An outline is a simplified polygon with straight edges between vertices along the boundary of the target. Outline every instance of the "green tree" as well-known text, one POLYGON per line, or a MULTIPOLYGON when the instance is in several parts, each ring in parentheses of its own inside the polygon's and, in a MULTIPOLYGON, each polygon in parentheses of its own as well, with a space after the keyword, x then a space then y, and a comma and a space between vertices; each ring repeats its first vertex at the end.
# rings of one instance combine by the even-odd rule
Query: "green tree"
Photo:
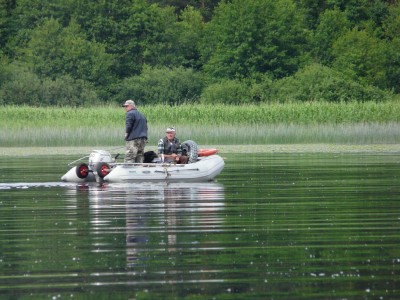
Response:
POLYGON ((42 24, 46 19, 52 18, 57 19, 63 26, 67 25, 70 19, 72 11, 73 4, 72 0, 48 0, 44 1, 40 0, 16 0, 16 4, 13 10, 13 16, 18 24, 20 29, 31 29, 37 26, 42 24))
POLYGON ((106 53, 104 45, 87 40, 85 34, 81 31, 79 26, 72 20, 68 26, 63 28, 57 20, 50 18, 32 32, 32 36, 25 51, 25 60, 32 65, 33 69, 39 76, 44 77, 56 78, 58 76, 67 74, 76 79, 80 79, 94 83, 98 86, 108 85, 111 77, 109 69, 113 62, 112 56, 106 53))
POLYGON ((174 7, 177 14, 179 14, 183 11, 188 7, 190 6, 195 8, 196 10, 200 11, 203 17, 208 20, 211 18, 213 10, 217 6, 220 1, 221 0, 148 0, 148 2, 152 4, 156 4, 162 7, 169 6, 170 6, 174 7))
MULTIPOLYGON (((12 0, 0 0, 0 49, 3 49, 6 44, 9 37, 12 33, 11 28, 11 20, 12 22, 11 14, 12 10, 15 5, 15 0, 11 1, 12 0)), ((0 55, 1 53, 2 50, 0 50, 0 55)))
POLYGON ((386 79, 386 72, 385 68, 387 59, 387 43, 370 34, 367 30, 359 30, 356 28, 348 31, 337 40, 333 46, 333 55, 335 59, 332 66, 347 76, 346 77, 359 82, 372 85, 382 88, 387 88, 386 79))
POLYGON ((200 69, 200 47, 204 32, 204 28, 205 24, 201 15, 199 11, 192 7, 188 7, 182 11, 181 20, 177 22, 178 40, 178 47, 177 52, 178 56, 182 57, 182 60, 179 64, 187 68, 191 68, 200 69))
POLYGON ((312 64, 300 70, 294 75, 275 81, 271 89, 271 96, 273 99, 294 101, 326 101, 331 102, 354 101, 383 101, 389 98, 389 94, 382 91, 377 88, 370 86, 361 84, 355 81, 350 80, 337 71, 319 64, 312 64))
POLYGON ((400 2, 395 5, 390 6, 389 8, 389 12, 387 18, 383 21, 382 25, 383 35, 386 38, 391 40, 400 37, 400 2))
POLYGON ((9 105, 16 104, 38 106, 50 106, 54 105, 61 106, 79 106, 99 102, 99 98, 91 84, 82 80, 76 80, 68 75, 64 75, 60 76, 55 79, 47 78, 39 78, 36 74, 31 71, 27 65, 15 62, 10 64, 3 61, 0 65, 0 104, 5 104, 9 105))
POLYGON ((376 25, 380 25, 383 19, 385 19, 388 12, 388 5, 387 1, 377 0, 326 0, 329 8, 339 7, 343 12, 345 12, 348 19, 353 25, 359 25, 365 21, 373 21, 376 25))
POLYGON ((204 84, 199 73, 194 71, 193 69, 186 69, 181 67, 175 68, 153 68, 149 66, 145 66, 141 74, 124 79, 118 86, 118 88, 115 92, 115 101, 117 102, 127 98, 139 99, 140 103, 151 104, 157 103, 168 104, 178 104, 190 102, 196 102, 199 98, 204 84))
POLYGON ((3 74, 7 74, 7 80, 1 83, 0 94, 0 104, 11 105, 39 105, 42 101, 41 85, 41 81, 39 77, 28 69, 26 66, 15 63, 14 64, 8 65, 2 71, 3 74))
POLYGON ((384 21, 382 27, 383 33, 383 37, 387 43, 387 51, 388 53, 386 63, 384 67, 386 72, 386 81, 387 87, 393 89, 395 92, 400 93, 400 86, 399 82, 400 74, 400 14, 400 2, 395 5, 390 6, 389 13, 388 17, 384 21))
POLYGON ((112 0, 92 1, 70 0, 72 8, 72 16, 80 26, 82 30, 87 35, 87 39, 92 40, 105 45, 106 53, 113 55, 115 61, 111 67, 115 77, 122 78, 139 73, 141 68, 141 52, 137 45, 138 38, 137 33, 133 30, 130 17, 135 9, 140 9, 139 4, 132 5, 132 2, 136 3, 143 2, 142 6, 146 7, 144 1, 130 0, 112 0))
POLYGON ((137 37, 141 37, 138 40, 142 50, 142 54, 143 64, 149 65, 155 67, 160 67, 164 66, 169 67, 173 67, 179 65, 181 61, 181 57, 179 57, 178 52, 179 47, 177 30, 176 25, 177 17, 172 7, 161 8, 155 5, 151 5, 144 10, 139 17, 135 9, 133 14, 131 17, 131 23, 136 25, 135 30, 137 37), (137 19, 143 16, 144 20, 137 19))
POLYGON ((232 80, 226 79, 219 82, 213 83, 209 85, 204 89, 200 99, 201 103, 210 104, 215 104, 219 103, 224 104, 241 104, 248 103, 252 101, 250 93, 250 88, 247 84, 242 81, 238 80, 232 80))
POLYGON ((324 12, 328 7, 327 1, 325 0, 299 0, 295 1, 298 7, 304 11, 305 15, 305 20, 308 28, 314 30, 318 23, 318 20, 320 16, 320 14, 324 12))
POLYGON ((316 58, 319 63, 330 65, 334 58, 332 54, 332 47, 335 41, 350 28, 350 23, 347 19, 345 13, 336 8, 332 10, 327 10, 320 15, 319 22, 314 32, 312 40, 313 47, 312 48, 316 58))
POLYGON ((68 23, 72 14, 70 9, 72 0, 49 0, 45 1, 39 0, 4 0, 9 3, 14 1, 14 5, 9 5, 10 20, 8 29, 10 32, 9 39, 7 40, 6 49, 8 55, 14 58, 18 58, 21 53, 20 49, 25 48, 30 39, 31 32, 38 26, 42 25, 47 19, 52 18, 56 19, 65 27, 68 23))
POLYGON ((88 105, 92 106, 100 103, 98 96, 94 88, 89 83, 82 80, 76 80, 68 75, 63 75, 65 76, 60 76, 53 80, 48 78, 42 81, 41 86, 41 105, 60 106, 81 106, 88 105))
POLYGON ((76 2, 76 7, 73 14, 80 25, 87 34, 89 38, 94 39, 98 42, 106 45, 106 52, 115 56, 115 63, 112 67, 115 75, 120 79, 140 74, 142 69, 145 64, 153 66, 167 66, 171 67, 181 64, 183 59, 180 52, 180 48, 178 40, 179 33, 176 25, 177 17, 172 7, 168 7, 162 8, 155 4, 151 5, 145 0, 123 0, 101 1, 94 3, 90 3, 78 0, 71 0, 76 2))
POLYGON ((291 0, 233 0, 229 2, 222 2, 215 11, 215 15, 210 23, 206 28, 205 36, 202 46, 202 53, 205 63, 204 70, 213 77, 234 78, 256 77, 266 73, 278 78, 289 75, 296 71, 302 61, 303 49, 306 44, 303 16, 291 0))
POLYGON ((343 79, 356 83, 363 87, 369 85, 400 92, 399 80, 400 76, 400 10, 398 1, 388 0, 166 0, 105 0, 93 1, 71 0, 0 0, 0 85, 4 96, 21 95, 16 102, 21 101, 25 95, 24 88, 32 94, 32 101, 58 105, 56 94, 62 99, 71 97, 73 105, 82 105, 77 97, 112 99, 116 96, 125 95, 120 88, 144 92, 144 88, 139 88, 141 84, 150 91, 146 96, 146 101, 167 102, 197 101, 206 81, 211 85, 203 95, 210 99, 224 93, 231 95, 246 95, 234 98, 235 103, 253 101, 269 101, 273 83, 282 78, 290 77, 309 63, 309 56, 313 56, 314 61, 334 68, 343 79), (16 70, 11 60, 24 67, 19 80, 10 81, 10 70, 16 70), (73 94, 64 84, 73 86, 83 91, 73 94), (149 76, 156 76, 154 82, 149 76))

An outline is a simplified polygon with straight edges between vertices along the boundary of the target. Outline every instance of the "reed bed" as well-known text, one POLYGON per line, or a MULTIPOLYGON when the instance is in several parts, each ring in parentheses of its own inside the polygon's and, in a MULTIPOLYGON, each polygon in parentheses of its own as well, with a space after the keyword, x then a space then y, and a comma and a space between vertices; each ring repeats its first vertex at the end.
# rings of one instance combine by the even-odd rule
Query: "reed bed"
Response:
MULTIPOLYGON (((219 104, 214 105, 185 104, 177 106, 158 105, 152 106, 143 106, 139 108, 146 116, 150 124, 166 124, 170 123, 181 124, 208 124, 213 125, 234 124, 321 124, 354 123, 365 122, 369 123, 378 122, 395 122, 400 121, 400 101, 382 102, 383 103, 369 102, 332 103, 324 102, 288 103, 286 104, 278 103, 236 106, 219 104)), ((53 108, 18 106, 0 106, 0 112, 1 116, 0 125, 14 126, 19 127, 29 125, 37 127, 54 126, 80 127, 81 126, 116 125, 120 126, 124 116, 124 111, 121 107, 113 106, 105 106, 89 108, 79 108, 61 107, 53 108)))
MULTIPOLYGON (((257 125, 227 125, 215 126, 205 125, 200 127, 192 125, 177 125, 177 135, 182 141, 191 139, 202 145, 246 145, 320 143, 353 144, 387 144, 400 143, 400 123, 375 123, 336 124, 306 125, 285 124, 257 125)), ((12 128, 6 131, 2 130, 0 134, 1 147, 33 147, 37 146, 46 147, 75 146, 112 146, 124 144, 122 128, 114 127, 55 128, 51 127, 18 129, 12 128)), ((158 140, 164 136, 165 126, 157 125, 149 128, 149 145, 156 145, 158 140)))
MULTIPOLYGON (((166 127, 175 126, 178 131, 177 135, 183 140, 190 139, 205 145, 224 145, 312 143, 370 144, 387 143, 400 143, 400 101, 380 103, 373 102, 359 103, 317 103, 319 102, 236 106, 220 105, 200 105, 186 104, 172 107, 163 105, 138 107, 146 115, 149 125, 149 145, 155 144, 163 136, 166 127)), ((0 106, 0 146, 4 147, 45 146, 49 147, 62 146, 106 146, 123 145, 124 125, 124 109, 116 106, 105 106, 89 108, 72 108, 68 107, 44 108, 21 106, 0 106)))

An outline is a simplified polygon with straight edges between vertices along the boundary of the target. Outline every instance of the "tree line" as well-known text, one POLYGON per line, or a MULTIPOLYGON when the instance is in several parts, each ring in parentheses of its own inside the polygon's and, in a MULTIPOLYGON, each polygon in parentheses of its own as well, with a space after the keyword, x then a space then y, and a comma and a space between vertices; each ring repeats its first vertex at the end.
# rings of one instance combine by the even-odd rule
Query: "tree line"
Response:
POLYGON ((46 0, 0 0, 0 104, 7 105, 25 104, 39 106, 66 105, 76 106, 106 103, 120 103, 129 97, 141 104, 220 103, 242 104, 247 103, 298 101, 382 101, 396 97, 400 92, 400 4, 395 0, 196 0, 46 0))

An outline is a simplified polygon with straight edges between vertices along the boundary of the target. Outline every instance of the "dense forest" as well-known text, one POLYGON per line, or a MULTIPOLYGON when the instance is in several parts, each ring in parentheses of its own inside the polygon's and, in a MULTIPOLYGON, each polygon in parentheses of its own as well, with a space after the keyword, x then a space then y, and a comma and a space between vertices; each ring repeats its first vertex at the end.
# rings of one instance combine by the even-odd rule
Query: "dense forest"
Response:
POLYGON ((0 0, 0 105, 83 106, 105 103, 120 103, 129 97, 141 104, 219 103, 232 104, 298 101, 382 101, 399 98, 400 90, 400 3, 394 0, 146 0, 0 0))

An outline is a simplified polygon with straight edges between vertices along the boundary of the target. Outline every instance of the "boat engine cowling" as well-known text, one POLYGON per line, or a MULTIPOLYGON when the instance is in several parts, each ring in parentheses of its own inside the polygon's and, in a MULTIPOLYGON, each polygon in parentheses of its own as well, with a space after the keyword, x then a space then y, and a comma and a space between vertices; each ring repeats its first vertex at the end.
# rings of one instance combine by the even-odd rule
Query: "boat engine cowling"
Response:
POLYGON ((97 170, 98 166, 103 163, 107 163, 109 164, 114 162, 114 160, 109 152, 105 150, 94 150, 90 153, 89 160, 89 165, 90 169, 94 171, 97 170))
POLYGON ((65 174, 61 178, 62 181, 82 183, 83 182, 93 182, 97 181, 98 177, 103 178, 105 174, 98 174, 99 169, 104 171, 104 165, 107 165, 107 170, 109 165, 116 161, 115 160, 108 151, 102 150, 93 150, 89 156, 89 164, 82 163, 72 168, 65 174), (100 176, 94 176, 98 175, 100 176))

